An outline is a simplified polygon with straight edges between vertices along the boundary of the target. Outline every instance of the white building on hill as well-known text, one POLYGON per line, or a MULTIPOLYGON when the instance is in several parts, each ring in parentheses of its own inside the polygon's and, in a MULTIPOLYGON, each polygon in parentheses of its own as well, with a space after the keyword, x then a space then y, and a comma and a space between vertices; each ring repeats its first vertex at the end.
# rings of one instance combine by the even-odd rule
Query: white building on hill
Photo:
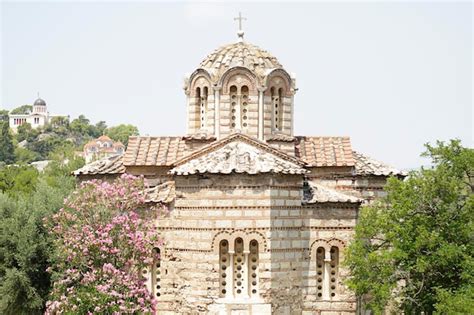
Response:
POLYGON ((54 115, 50 115, 48 111, 47 112, 47 107, 46 103, 43 99, 39 98, 33 103, 32 112, 27 114, 9 114, 9 125, 15 132, 19 126, 25 123, 28 123, 34 128, 42 127, 43 126, 50 122, 53 117, 66 117, 69 121, 69 116, 54 115))

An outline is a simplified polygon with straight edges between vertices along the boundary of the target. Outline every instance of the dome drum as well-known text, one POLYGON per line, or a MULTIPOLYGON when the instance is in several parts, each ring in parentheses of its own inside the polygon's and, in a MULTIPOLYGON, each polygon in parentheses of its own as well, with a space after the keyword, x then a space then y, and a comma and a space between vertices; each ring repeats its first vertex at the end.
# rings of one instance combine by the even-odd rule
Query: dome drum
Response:
POLYGON ((206 133, 214 136, 218 139, 234 132, 241 132, 264 140, 276 134, 293 135, 293 96, 295 92, 295 81, 283 68, 276 58, 264 50, 245 42, 239 42, 230 45, 224 46, 211 53, 189 77, 185 79, 185 92, 187 96, 188 112, 188 134, 206 133))

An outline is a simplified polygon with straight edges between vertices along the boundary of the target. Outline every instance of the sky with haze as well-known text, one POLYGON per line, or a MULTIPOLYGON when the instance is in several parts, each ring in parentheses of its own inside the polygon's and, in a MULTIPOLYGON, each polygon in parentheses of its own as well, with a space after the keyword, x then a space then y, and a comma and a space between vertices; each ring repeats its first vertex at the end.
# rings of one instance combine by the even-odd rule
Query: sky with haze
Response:
POLYGON ((415 168, 428 162, 419 157, 424 143, 459 138, 467 146, 473 146, 472 72, 473 8, 472 2, 255 2, 231 3, 90 1, 86 2, 53 1, 45 2, 1 1, 0 6, 1 62, 0 109, 9 109, 34 102, 38 90, 52 114, 69 114, 73 119, 82 113, 93 122, 105 120, 109 126, 124 123, 137 125, 142 135, 184 135, 186 131, 186 102, 183 90, 183 79, 186 73, 191 73, 208 54, 220 46, 236 41, 237 24, 233 19, 240 10, 247 20, 243 22, 246 40, 270 52, 278 58, 288 72, 295 73, 298 91, 295 97, 295 135, 330 136, 351 136, 353 149, 403 169, 415 168))

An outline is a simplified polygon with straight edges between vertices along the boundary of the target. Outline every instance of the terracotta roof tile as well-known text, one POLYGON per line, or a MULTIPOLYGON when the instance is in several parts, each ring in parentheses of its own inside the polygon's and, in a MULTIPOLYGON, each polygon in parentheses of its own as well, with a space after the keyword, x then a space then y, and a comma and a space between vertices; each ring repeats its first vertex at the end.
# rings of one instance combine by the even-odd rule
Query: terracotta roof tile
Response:
POLYGON ((353 155, 355 159, 355 163, 354 174, 357 175, 366 175, 387 176, 407 176, 406 172, 397 169, 389 165, 357 152, 353 150, 353 155))
POLYGON ((300 136, 296 138, 296 154, 310 166, 316 167, 329 166, 354 166, 354 159, 352 155, 351 143, 349 137, 308 137, 300 136))
POLYGON ((123 164, 123 155, 113 155, 115 156, 106 157, 91 163, 87 164, 81 168, 73 172, 73 175, 77 176, 82 175, 112 174, 121 174, 125 172, 125 168, 123 164))
POLYGON ((186 150, 185 140, 181 137, 130 137, 127 149, 124 158, 124 165, 149 166, 167 166, 172 165, 172 163, 183 156, 186 150))

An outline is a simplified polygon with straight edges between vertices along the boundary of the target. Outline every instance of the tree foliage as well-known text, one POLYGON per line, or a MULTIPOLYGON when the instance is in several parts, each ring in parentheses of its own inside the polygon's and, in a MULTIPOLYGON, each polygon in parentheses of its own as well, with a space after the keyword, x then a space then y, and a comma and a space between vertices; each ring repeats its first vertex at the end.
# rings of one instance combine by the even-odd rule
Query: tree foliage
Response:
POLYGON ((75 185, 75 179, 69 175, 71 170, 83 165, 83 160, 73 156, 73 152, 65 150, 61 153, 59 150, 43 173, 38 173, 32 166, 20 166, 10 165, 0 169, 0 310, 0 314, 42 314, 45 309, 45 303, 51 288, 51 279, 50 274, 46 272, 50 260, 53 243, 52 237, 44 226, 43 218, 54 214, 62 207, 64 199, 73 189, 75 185), (72 157, 64 164, 64 156, 72 157))
POLYGON ((473 230, 474 202, 473 192, 474 168, 474 153, 472 149, 462 147, 459 141, 454 140, 447 144, 438 141, 437 146, 426 145, 427 150, 423 155, 432 158, 435 167, 411 172, 406 180, 390 178, 386 187, 387 197, 366 207, 362 208, 356 229, 355 238, 348 248, 346 262, 351 272, 348 284, 369 308, 380 314, 388 305, 396 310, 412 314, 423 312, 427 314, 438 313, 442 314, 469 313, 474 309, 474 253, 473 230))
POLYGON ((129 124, 121 124, 114 127, 107 128, 105 133, 112 139, 115 141, 119 141, 122 142, 126 147, 128 143, 128 138, 131 136, 135 136, 139 135, 139 131, 137 127, 129 124))
POLYGON ((10 134, 9 123, 6 121, 0 121, 0 162, 7 164, 13 163, 15 159, 13 140, 11 133, 10 134))
POLYGON ((32 105, 23 105, 11 110, 10 114, 15 115, 26 115, 31 113, 33 108, 32 105))

